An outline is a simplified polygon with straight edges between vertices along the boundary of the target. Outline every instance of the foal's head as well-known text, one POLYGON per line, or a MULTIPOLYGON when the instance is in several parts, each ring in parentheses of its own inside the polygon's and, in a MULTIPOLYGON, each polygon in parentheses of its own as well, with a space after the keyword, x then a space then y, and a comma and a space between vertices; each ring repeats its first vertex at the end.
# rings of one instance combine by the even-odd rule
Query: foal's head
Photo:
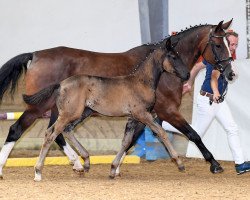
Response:
POLYGON ((213 26, 208 36, 209 37, 208 41, 205 45, 202 55, 204 58, 206 60, 213 65, 215 69, 219 70, 228 80, 233 80, 234 74, 232 70, 231 60, 232 61, 233 60, 226 39, 226 35, 225 30, 231 25, 232 21, 231 19, 229 22, 223 24, 223 20, 217 25, 213 26))
POLYGON ((184 81, 188 80, 190 76, 189 70, 187 66, 184 64, 177 51, 174 50, 174 48, 177 43, 172 43, 171 41, 171 37, 168 38, 166 42, 166 51, 165 58, 163 64, 163 66, 164 70, 172 73, 176 74, 176 76, 180 78, 184 81))

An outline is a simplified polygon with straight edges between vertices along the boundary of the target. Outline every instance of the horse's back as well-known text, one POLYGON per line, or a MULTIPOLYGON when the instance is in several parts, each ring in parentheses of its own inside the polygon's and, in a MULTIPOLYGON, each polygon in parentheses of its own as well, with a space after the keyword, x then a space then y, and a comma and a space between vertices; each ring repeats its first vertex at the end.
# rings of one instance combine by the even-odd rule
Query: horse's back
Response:
POLYGON ((93 75, 98 76, 109 77, 123 75, 130 73, 138 61, 130 55, 126 53, 103 53, 93 52, 85 50, 76 49, 65 47, 58 47, 34 52, 32 61, 28 68, 25 78, 26 88, 26 94, 30 95, 35 93, 40 90, 52 84, 58 83, 63 80, 71 76, 79 74, 93 75))

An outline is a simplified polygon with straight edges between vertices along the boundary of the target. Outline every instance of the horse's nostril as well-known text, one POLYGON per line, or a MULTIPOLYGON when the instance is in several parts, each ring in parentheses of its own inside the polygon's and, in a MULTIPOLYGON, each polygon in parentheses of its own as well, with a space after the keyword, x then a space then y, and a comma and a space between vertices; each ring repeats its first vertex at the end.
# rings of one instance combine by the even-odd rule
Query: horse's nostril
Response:
POLYGON ((190 73, 187 73, 187 77, 186 79, 187 81, 190 77, 190 73))

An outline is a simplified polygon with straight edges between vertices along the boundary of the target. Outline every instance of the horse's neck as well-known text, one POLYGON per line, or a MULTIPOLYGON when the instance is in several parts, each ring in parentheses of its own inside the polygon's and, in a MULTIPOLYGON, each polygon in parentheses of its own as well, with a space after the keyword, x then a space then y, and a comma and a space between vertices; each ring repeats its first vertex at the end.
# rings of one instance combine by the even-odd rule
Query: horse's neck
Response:
POLYGON ((208 38, 211 27, 210 25, 205 25, 200 27, 190 28, 193 30, 190 30, 190 34, 188 33, 189 29, 185 34, 185 31, 178 36, 178 34, 175 39, 179 40, 179 41, 175 49, 179 54, 184 64, 188 66, 190 71, 198 59, 201 55, 205 45, 208 40, 208 38), (183 36, 181 35, 184 34, 183 36))
POLYGON ((164 51, 161 49, 157 50, 156 50, 148 56, 148 57, 138 68, 135 73, 135 75, 138 79, 139 80, 143 80, 144 84, 148 84, 155 89, 156 89, 158 82, 163 71, 162 66, 163 61, 163 57, 164 51))

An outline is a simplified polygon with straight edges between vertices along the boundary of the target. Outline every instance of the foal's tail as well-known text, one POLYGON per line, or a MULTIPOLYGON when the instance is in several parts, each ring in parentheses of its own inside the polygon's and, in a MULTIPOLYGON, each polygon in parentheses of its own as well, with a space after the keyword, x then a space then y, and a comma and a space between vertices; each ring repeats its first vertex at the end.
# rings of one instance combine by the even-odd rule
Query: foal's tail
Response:
POLYGON ((27 69, 27 65, 28 61, 33 59, 33 53, 25 53, 20 55, 19 55, 11 59, 3 65, 0 69, 0 101, 2 101, 3 96, 6 91, 10 86, 11 89, 10 91, 12 98, 16 88, 18 80, 23 72, 24 70, 26 73, 27 69))
POLYGON ((60 86, 60 84, 53 84, 55 85, 50 85, 50 86, 39 91, 39 92, 32 95, 27 95, 23 94, 23 99, 26 104, 33 105, 37 105, 42 103, 47 102, 48 98, 49 100, 50 98, 60 86))

